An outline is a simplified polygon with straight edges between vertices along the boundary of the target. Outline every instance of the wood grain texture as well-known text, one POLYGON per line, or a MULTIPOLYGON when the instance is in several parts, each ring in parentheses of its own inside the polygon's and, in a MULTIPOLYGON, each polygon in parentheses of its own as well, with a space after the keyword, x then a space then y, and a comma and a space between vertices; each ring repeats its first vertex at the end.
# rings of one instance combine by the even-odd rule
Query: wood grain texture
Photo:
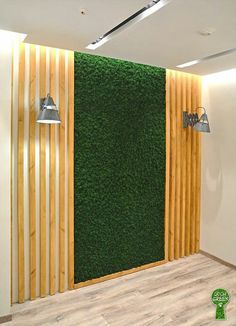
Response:
POLYGON ((62 292, 65 290, 65 55, 64 51, 60 51, 59 64, 59 96, 60 110, 59 110, 61 121, 59 132, 59 182, 60 186, 59 193, 59 291, 62 292))
POLYGON ((176 103, 175 80, 175 76, 176 72, 172 71, 170 73, 170 187, 169 202, 170 207, 169 230, 169 259, 171 262, 174 258, 174 256, 175 240, 174 242, 175 234, 175 223, 176 201, 176 103))
POLYGON ((199 250, 200 226, 200 184, 201 180, 200 169, 201 161, 200 134, 188 126, 185 130, 182 126, 182 112, 185 111, 192 113, 196 111, 196 107, 201 105, 201 78, 195 75, 167 70, 167 74, 166 91, 166 107, 170 106, 170 139, 168 146, 170 147, 169 178, 169 198, 167 194, 165 199, 169 201, 169 206, 166 213, 169 224, 168 228, 169 240, 168 256, 170 261, 176 259, 193 254, 199 250))
POLYGON ((17 192, 17 211, 18 233, 18 298, 20 303, 24 302, 25 290, 25 284, 24 251, 24 98, 25 76, 25 48, 23 44, 20 47, 19 61, 18 94, 18 165, 17 192))
MULTIPOLYGON (((181 193, 180 214, 180 256, 183 257, 185 256, 185 232, 186 210, 186 136, 187 130, 181 127, 181 193)), ((181 82, 181 112, 183 109, 183 111, 187 109, 186 106, 186 75, 182 75, 181 82)))
MULTIPOLYGON (((197 160, 196 165, 196 221, 195 219, 196 224, 195 228, 196 236, 196 246, 195 251, 199 253, 200 245, 200 217, 201 197, 201 133, 197 133, 196 148, 196 156, 197 160)), ((202 92, 201 82, 201 78, 199 77, 198 76, 197 85, 197 107, 201 106, 202 92)), ((199 112, 200 116, 201 112, 199 112)))
MULTIPOLYGON (((192 255, 195 251, 195 241, 196 215, 196 164, 197 160, 196 149, 196 141, 198 132, 194 130, 192 130, 191 157, 191 202, 190 207, 191 211, 190 226, 190 252, 192 255)), ((196 86, 197 78, 192 78, 191 97, 191 111, 196 113, 197 101, 196 102, 197 96, 197 88, 196 86)))
POLYGON ((74 289, 74 53, 70 51, 69 55, 68 70, 68 130, 68 189, 68 285, 69 289, 74 289))
POLYGON ((17 172, 12 179, 12 187, 16 187, 17 200, 15 228, 12 235, 17 234, 17 245, 12 246, 12 256, 17 261, 12 266, 12 290, 14 294, 14 301, 23 302, 28 299, 32 300, 39 296, 43 297, 49 294, 54 295, 60 287, 61 292, 67 289, 65 279, 65 274, 68 270, 68 286, 71 290, 74 285, 74 250, 73 245, 74 241, 73 224, 73 161, 74 95, 74 56, 73 52, 68 51, 68 56, 64 56, 67 51, 48 48, 32 45, 21 44, 19 48, 19 59, 17 46, 13 60, 14 71, 12 82, 12 89, 17 89, 16 98, 12 94, 12 107, 17 110, 17 130, 12 130, 14 146, 17 150, 17 154, 13 158, 16 162, 17 172), (59 126, 53 125, 49 126, 49 138, 47 134, 48 125, 37 125, 36 120, 39 110, 38 105, 39 99, 46 96, 46 88, 49 90, 56 104, 59 108, 62 119, 62 124, 59 132, 59 126), (25 53, 25 47, 29 47, 29 67, 26 66, 25 53), (28 157, 28 169, 24 171, 24 157, 26 149, 28 157), (24 179, 28 180, 29 193, 25 193, 24 179), (69 116, 65 120, 65 108, 67 104, 69 108, 69 116), (65 185, 67 174, 69 187, 67 194, 65 185), (65 212, 68 212, 68 221, 65 226, 65 212), (65 152, 66 142, 68 146, 68 156, 65 152), (65 208, 65 199, 68 195, 68 204, 65 208), (68 72, 64 68, 68 59, 68 72), (24 207, 24 202, 29 202, 28 207, 24 207), (68 87, 65 87, 65 80, 68 80, 68 87), (68 229, 69 237, 65 233, 65 229, 68 229), (46 212, 48 203, 49 207, 48 216, 46 212), (26 226, 29 214, 29 227, 26 226), (49 62, 45 53, 49 53, 49 62), (57 191, 58 180, 60 190, 57 191), (68 104, 64 101, 68 97, 68 104), (68 246, 68 253, 64 252, 68 246), (18 278, 16 283, 14 275, 18 278), (59 170, 57 158, 59 158, 59 170), (18 105, 13 104, 15 100, 18 105), (56 138, 60 132, 59 139, 56 138), (57 212, 60 211, 60 218, 57 212), (23 113, 28 110, 27 114, 23 113))
POLYGON ((30 245, 30 299, 32 300, 36 298, 36 188, 35 179, 36 175, 35 162, 35 144, 36 130, 35 126, 36 122, 36 111, 35 107, 36 87, 36 50, 35 45, 30 45, 30 73, 29 96, 30 105, 29 112, 29 211, 30 245))
POLYGON ((181 73, 177 71, 176 76, 176 85, 175 89, 176 95, 176 164, 176 183, 175 188, 176 186, 175 205, 175 241, 174 256, 177 260, 180 256, 180 212, 181 190, 181 167, 182 163, 181 158, 181 135, 182 123, 182 119, 181 112, 182 114, 181 101, 181 73))
MULTIPOLYGON (((40 123, 40 296, 45 298, 46 292, 46 125, 40 123)), ((46 97, 46 48, 41 46, 40 51, 40 98, 46 97)))
MULTIPOLYGON (((191 172, 192 174, 191 167, 191 151, 192 133, 192 129, 188 128, 187 132, 186 143, 187 152, 186 165, 186 218, 185 247, 185 254, 187 257, 190 253, 190 235, 191 225, 190 227, 191 219, 191 172)), ((188 113, 192 113, 191 106, 191 89, 192 91, 191 84, 192 82, 191 75, 187 75, 187 111, 188 113)))
POLYGON ((35 301, 30 304, 14 305, 12 310, 13 320, 8 326, 21 325, 68 325, 73 326, 77 325, 86 326, 141 326, 147 325, 160 326, 179 326, 216 325, 215 314, 215 307, 210 301, 210 296, 214 289, 221 287, 228 289, 231 297, 230 301, 226 308, 227 319, 221 324, 227 326, 236 325, 236 298, 234 291, 236 284, 236 271, 197 253, 192 256, 125 276, 78 290, 68 292, 62 295, 49 297, 39 301, 35 301))
MULTIPOLYGON (((50 272, 49 279, 50 295, 55 294, 55 275, 56 277, 55 270, 56 258, 55 254, 56 240, 56 156, 56 131, 57 125, 51 124, 49 133, 50 141, 50 159, 49 178, 50 206, 49 210, 50 220, 50 227, 49 236, 50 240, 49 249, 49 274, 50 272)), ((56 97, 56 50, 51 48, 50 53, 50 94, 54 100, 56 97)))
POLYGON ((165 191, 165 258, 166 262, 168 260, 169 236, 169 217, 170 207, 169 203, 170 195, 170 72, 168 69, 166 72, 166 170, 165 191))

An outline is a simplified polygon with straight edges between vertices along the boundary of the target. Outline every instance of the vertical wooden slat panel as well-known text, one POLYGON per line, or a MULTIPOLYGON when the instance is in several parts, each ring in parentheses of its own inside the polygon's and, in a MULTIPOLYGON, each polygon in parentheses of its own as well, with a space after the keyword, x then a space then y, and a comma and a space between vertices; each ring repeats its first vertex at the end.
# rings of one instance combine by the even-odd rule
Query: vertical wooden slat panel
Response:
POLYGON ((24 302, 25 285, 24 276, 25 278, 24 259, 24 97, 25 75, 25 48, 24 44, 20 44, 19 64, 19 68, 18 91, 18 167, 17 190, 17 211, 18 233, 18 298, 20 303, 24 302))
POLYGON ((35 125, 36 121, 35 116, 36 112, 35 107, 36 83, 36 50, 35 45, 30 45, 30 73, 29 96, 30 105, 29 112, 29 217, 30 239, 30 298, 31 300, 36 298, 36 199, 35 176, 36 171, 35 168, 35 125))
MULTIPOLYGON (((185 254, 185 229, 186 207, 186 136, 187 130, 181 126, 181 202, 180 213, 181 217, 180 230, 180 255, 182 258, 185 254)), ((182 117, 182 112, 187 110, 186 109, 186 74, 181 74, 181 106, 181 119, 182 117)))
POLYGON ((60 186, 59 193, 59 291, 63 292, 65 288, 65 55, 64 51, 60 51, 59 58, 59 91, 60 115, 61 121, 59 133, 59 182, 60 186))
POLYGON ((169 202, 170 182, 170 71, 166 69, 166 170, 165 191, 165 260, 168 260, 169 256, 168 250, 169 246, 168 244, 169 238, 169 202))
MULTIPOLYGON (((46 294, 46 125, 40 123, 40 294, 43 298, 46 294)), ((45 47, 41 47, 40 50, 40 98, 44 98, 46 95, 46 51, 45 47)))
MULTIPOLYGON (((197 133, 196 148, 196 154, 197 158, 196 169, 196 228, 195 226, 196 234, 196 246, 195 251, 197 252, 199 251, 200 233, 200 215, 201 195, 201 133, 197 133)), ((197 84, 197 107, 201 106, 201 77, 198 77, 197 84)), ((199 116, 203 113, 199 111, 199 116)))
MULTIPOLYGON (((185 238, 185 254, 187 257, 190 253, 190 231, 191 209, 191 146, 192 130, 188 127, 187 131, 186 142, 187 146, 186 161, 186 209, 185 238)), ((186 93, 187 99, 187 108, 188 113, 192 113, 191 110, 191 75, 188 75, 187 82, 187 95, 186 93)))
POLYGON ((175 237, 174 235, 175 242, 174 255, 175 259, 178 259, 180 255, 180 203, 181 187, 180 189, 181 183, 181 131, 182 127, 181 110, 181 91, 180 74, 178 71, 176 74, 176 184, 175 207, 175 237))
POLYGON ((74 289, 74 53, 69 51, 68 74, 68 108, 69 112, 68 123, 68 285, 69 289, 74 289))
MULTIPOLYGON (((55 217, 56 211, 55 195, 56 183, 56 163, 55 159, 56 149, 56 131, 57 125, 51 124, 50 127, 50 162, 49 175, 50 181, 49 185, 50 205, 50 228, 49 235, 50 233, 49 256, 49 291, 51 295, 55 294, 55 262, 56 258, 55 254, 56 232, 56 221, 55 217)), ((56 50, 51 48, 50 53, 50 94, 55 101, 56 95, 56 64, 55 60, 56 56, 56 50)))
POLYGON ((171 165, 170 174, 170 208, 169 231, 169 259, 170 261, 174 259, 174 241, 175 219, 175 201, 176 167, 176 106, 175 83, 175 72, 171 70, 170 77, 170 133, 171 131, 170 138, 170 167, 171 165))
MULTIPOLYGON (((196 195, 196 144, 196 140, 198 132, 192 129, 191 150, 191 202, 190 229, 190 252, 192 255, 195 251, 195 230, 196 224, 195 226, 196 213, 195 215, 196 209, 195 201, 196 195)), ((191 100, 191 111, 195 113, 196 113, 196 97, 197 99, 196 93, 197 89, 196 88, 196 76, 192 76, 191 100)))

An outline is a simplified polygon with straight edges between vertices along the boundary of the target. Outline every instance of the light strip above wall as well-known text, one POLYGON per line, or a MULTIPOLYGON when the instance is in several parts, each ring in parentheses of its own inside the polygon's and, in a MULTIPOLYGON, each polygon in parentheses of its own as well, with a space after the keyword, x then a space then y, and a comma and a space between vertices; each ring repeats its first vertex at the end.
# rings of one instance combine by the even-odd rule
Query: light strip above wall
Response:
POLYGON ((208 56, 205 57, 200 59, 195 60, 181 64, 176 66, 178 68, 184 68, 195 65, 196 64, 213 59, 226 55, 236 52, 236 48, 234 48, 224 51, 208 56))
POLYGON ((87 49, 94 50, 110 40, 112 38, 119 33, 132 25, 139 22, 145 18, 149 16, 159 10, 164 6, 170 2, 172 0, 153 0, 144 7, 136 12, 135 13, 113 28, 97 39, 86 47, 87 49))

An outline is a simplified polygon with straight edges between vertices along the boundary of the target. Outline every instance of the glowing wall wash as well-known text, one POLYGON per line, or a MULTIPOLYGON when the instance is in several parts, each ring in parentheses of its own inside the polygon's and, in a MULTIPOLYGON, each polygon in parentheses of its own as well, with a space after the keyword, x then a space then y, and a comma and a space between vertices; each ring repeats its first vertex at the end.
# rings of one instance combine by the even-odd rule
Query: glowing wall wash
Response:
POLYGON ((165 161, 165 78, 166 73, 164 69, 80 53, 75 53, 75 283, 135 267, 164 259, 164 225, 165 161))

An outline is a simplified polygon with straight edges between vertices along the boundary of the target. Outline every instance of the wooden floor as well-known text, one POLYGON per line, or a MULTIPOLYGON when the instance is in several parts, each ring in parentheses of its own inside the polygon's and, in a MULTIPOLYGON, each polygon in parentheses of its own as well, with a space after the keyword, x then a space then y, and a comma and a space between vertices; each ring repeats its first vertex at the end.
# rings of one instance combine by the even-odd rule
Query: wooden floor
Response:
POLYGON ((12 306, 13 321, 6 324, 7 326, 18 325, 26 326, 39 325, 100 326, 145 326, 149 325, 158 326, 168 325, 181 326, 221 325, 226 326, 236 326, 236 271, 200 254, 191 256, 164 265, 129 275, 113 280, 57 295, 12 306), (230 294, 231 298, 226 308, 227 320, 221 323, 215 321, 215 308, 210 299, 212 291, 219 287, 227 289, 230 294))

